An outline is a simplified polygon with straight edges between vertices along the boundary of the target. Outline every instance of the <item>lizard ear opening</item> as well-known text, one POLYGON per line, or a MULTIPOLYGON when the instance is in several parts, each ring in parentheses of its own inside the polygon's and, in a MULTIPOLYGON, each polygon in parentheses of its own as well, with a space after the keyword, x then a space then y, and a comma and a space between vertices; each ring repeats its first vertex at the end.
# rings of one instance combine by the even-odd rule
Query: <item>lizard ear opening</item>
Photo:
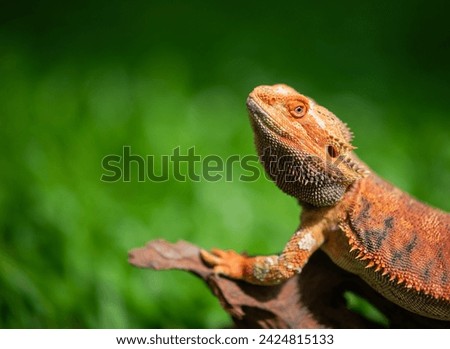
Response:
POLYGON ((327 152, 330 157, 335 158, 339 156, 339 153, 337 149, 332 145, 328 145, 327 148, 327 152))

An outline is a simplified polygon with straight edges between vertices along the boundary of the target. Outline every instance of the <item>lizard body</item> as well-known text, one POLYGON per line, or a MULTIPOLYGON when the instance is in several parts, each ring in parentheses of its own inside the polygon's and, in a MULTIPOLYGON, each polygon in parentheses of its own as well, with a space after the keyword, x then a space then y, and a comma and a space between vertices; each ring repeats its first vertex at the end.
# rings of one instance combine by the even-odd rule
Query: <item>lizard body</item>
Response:
POLYGON ((271 285, 280 283, 300 272, 312 253, 320 247, 338 266, 359 276, 386 298, 414 313, 442 320, 450 320, 450 214, 420 203, 407 194, 378 177, 353 152, 351 130, 332 113, 286 85, 256 87, 248 97, 247 106, 255 138, 256 147, 265 170, 281 190, 297 199, 302 206, 301 224, 280 255, 248 257, 229 250, 214 249, 210 252, 201 251, 203 259, 214 267, 215 272, 234 278, 261 285, 271 285))

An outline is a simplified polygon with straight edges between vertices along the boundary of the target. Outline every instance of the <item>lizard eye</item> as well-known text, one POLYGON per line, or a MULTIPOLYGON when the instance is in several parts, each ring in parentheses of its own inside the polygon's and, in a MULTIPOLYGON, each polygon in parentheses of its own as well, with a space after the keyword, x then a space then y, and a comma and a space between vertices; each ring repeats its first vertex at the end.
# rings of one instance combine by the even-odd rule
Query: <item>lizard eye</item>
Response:
POLYGON ((298 104, 294 106, 294 107, 291 111, 291 115, 295 117, 295 118, 299 118, 303 117, 306 113, 306 109, 304 105, 302 104, 298 104))

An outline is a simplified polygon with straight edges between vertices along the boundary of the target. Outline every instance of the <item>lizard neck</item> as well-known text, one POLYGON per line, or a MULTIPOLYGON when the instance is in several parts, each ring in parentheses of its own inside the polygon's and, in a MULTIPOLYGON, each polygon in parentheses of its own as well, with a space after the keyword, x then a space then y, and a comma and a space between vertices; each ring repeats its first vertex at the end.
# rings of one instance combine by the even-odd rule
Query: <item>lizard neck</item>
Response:
POLYGON ((264 167, 267 174, 283 192, 295 198, 303 205, 310 205, 318 207, 333 206, 341 200, 351 182, 346 177, 338 175, 339 170, 331 163, 327 163, 327 159, 323 159, 298 150, 293 147, 287 146, 281 142, 276 140, 274 136, 265 134, 259 129, 255 128, 255 144, 260 157, 261 162, 264 167))

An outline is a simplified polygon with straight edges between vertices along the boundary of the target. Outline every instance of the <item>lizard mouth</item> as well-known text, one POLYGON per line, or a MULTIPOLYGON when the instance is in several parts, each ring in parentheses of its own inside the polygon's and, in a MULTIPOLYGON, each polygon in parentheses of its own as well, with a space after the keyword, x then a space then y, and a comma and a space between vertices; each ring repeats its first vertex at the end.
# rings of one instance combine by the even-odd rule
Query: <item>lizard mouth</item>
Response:
POLYGON ((250 117, 256 126, 264 131, 269 131, 283 137, 290 138, 290 134, 265 111, 250 95, 247 100, 247 108, 249 112, 250 117))

